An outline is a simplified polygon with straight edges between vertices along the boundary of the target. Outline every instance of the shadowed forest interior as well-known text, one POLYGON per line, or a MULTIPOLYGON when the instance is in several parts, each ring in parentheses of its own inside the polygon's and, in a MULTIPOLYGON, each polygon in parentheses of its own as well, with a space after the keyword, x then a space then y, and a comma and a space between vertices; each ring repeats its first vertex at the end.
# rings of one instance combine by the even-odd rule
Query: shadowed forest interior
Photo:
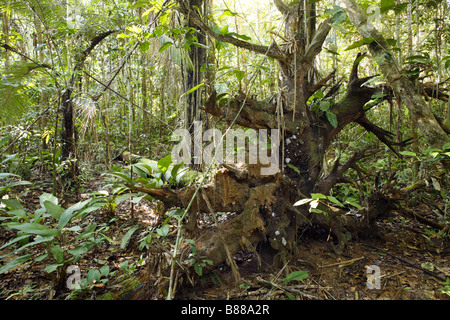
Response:
POLYGON ((172 300, 377 300, 442 300, 450 298, 449 236, 450 104, 450 2, 446 0, 310 0, 80 0, 0 0, 0 291, 1 300, 81 300, 85 299, 172 300))

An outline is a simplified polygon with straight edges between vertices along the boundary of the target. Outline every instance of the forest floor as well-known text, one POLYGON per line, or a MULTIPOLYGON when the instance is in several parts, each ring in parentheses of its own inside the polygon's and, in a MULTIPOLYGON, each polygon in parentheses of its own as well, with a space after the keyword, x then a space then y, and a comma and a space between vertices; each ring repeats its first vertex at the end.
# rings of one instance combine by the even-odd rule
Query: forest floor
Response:
MULTIPOLYGON (((234 258, 239 269, 240 281, 236 284, 230 267, 224 263, 208 274, 189 283, 186 276, 177 288, 176 299, 191 300, 245 300, 249 299, 272 300, 290 299, 335 300, 450 300, 450 284, 444 285, 444 279, 450 278, 449 237, 443 238, 426 231, 429 227, 412 218, 393 211, 389 218, 377 221, 377 232, 370 238, 350 241, 343 254, 336 254, 332 248, 327 230, 307 230, 299 237, 297 258, 278 268, 260 267, 256 255, 247 251, 236 254, 234 258), (308 277, 302 281, 283 283, 287 273, 298 270, 308 271, 308 277), (379 288, 369 288, 367 278, 376 274, 367 272, 369 265, 380 271, 379 288)), ((108 264, 110 271, 108 282, 104 283, 99 281, 90 285, 89 290, 84 290, 81 296, 67 289, 55 291, 52 284, 52 277, 44 271, 47 261, 31 262, 15 268, 0 276, 0 299, 22 300, 39 299, 106 299, 111 298, 134 299, 164 299, 168 282, 161 274, 167 274, 167 259, 159 248, 165 247, 163 242, 157 240, 155 247, 142 250, 138 249, 139 232, 134 233, 126 249, 120 249, 120 240, 129 229, 136 224, 151 227, 158 221, 156 204, 144 200, 134 205, 135 223, 131 221, 129 200, 120 203, 115 212, 116 221, 109 224, 108 236, 114 241, 91 251, 78 263, 85 277, 88 269, 108 264), (135 278, 141 283, 125 294, 122 290, 126 279, 135 278), (126 261, 130 262, 127 268, 120 267, 126 261), (155 262, 159 256, 159 267, 155 262), (143 263, 139 265, 140 258, 143 263)), ((39 207, 39 194, 47 190, 31 190, 21 198, 27 206, 39 207)), ((104 181, 97 177, 86 183, 86 191, 100 190, 104 181)), ((412 210, 433 220, 433 213, 427 206, 415 206, 412 210)), ((13 233, 0 228, 0 246, 15 237, 13 233)), ((94 214, 97 223, 111 221, 110 217, 100 210, 94 214)), ((166 244, 174 243, 174 229, 164 240, 166 244)), ((209 222, 205 219, 202 223, 206 226, 209 222)), ((4 248, 0 256, 6 253, 4 248)), ((6 264, 6 258, 1 263, 6 264)))

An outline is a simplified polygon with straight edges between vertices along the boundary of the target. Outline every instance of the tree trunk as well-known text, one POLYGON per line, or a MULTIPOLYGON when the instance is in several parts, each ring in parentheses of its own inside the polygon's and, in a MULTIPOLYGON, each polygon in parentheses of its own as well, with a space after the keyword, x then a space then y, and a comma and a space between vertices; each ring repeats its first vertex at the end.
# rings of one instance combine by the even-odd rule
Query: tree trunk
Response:
MULTIPOLYGON (((244 248, 254 250, 260 244, 269 245, 280 261, 285 261, 296 252, 296 241, 298 230, 312 224, 331 231, 339 241, 337 250, 343 250, 350 234, 355 237, 370 226, 376 217, 389 210, 389 202, 382 194, 375 192, 371 204, 371 211, 361 210, 361 216, 365 223, 354 217, 344 216, 342 210, 324 207, 329 216, 308 212, 305 206, 295 208, 294 203, 314 192, 327 193, 333 185, 339 182, 346 170, 366 155, 367 149, 357 153, 344 164, 337 163, 328 175, 320 179, 324 154, 336 135, 349 123, 356 122, 371 132, 392 148, 391 134, 371 123, 364 115, 366 110, 364 106, 379 89, 361 86, 370 78, 358 78, 358 65, 363 56, 356 57, 345 97, 325 111, 320 111, 315 104, 308 105, 307 101, 315 92, 322 89, 333 76, 335 72, 316 80, 310 76, 314 63, 330 30, 330 20, 326 20, 316 27, 313 13, 305 14, 308 4, 304 0, 289 6, 281 0, 273 0, 276 6, 284 16, 286 23, 284 38, 288 41, 281 48, 274 42, 269 46, 256 45, 231 36, 215 33, 202 18, 183 1, 179 1, 179 11, 189 17, 194 24, 212 38, 261 54, 279 62, 278 102, 258 101, 242 93, 227 100, 222 97, 218 103, 215 91, 211 93, 204 105, 204 111, 229 123, 255 129, 281 129, 279 141, 271 141, 280 145, 281 151, 276 156, 280 166, 278 172, 272 175, 262 175, 260 170, 266 166, 260 163, 244 165, 222 165, 210 184, 202 187, 191 207, 192 212, 210 212, 207 199, 212 203, 212 211, 228 211, 237 212, 237 216, 224 224, 202 233, 196 241, 197 248, 217 265, 232 254, 244 248)), ((196 186, 190 186, 168 194, 167 199, 177 199, 177 205, 185 207, 195 193, 196 186)), ((332 95, 339 90, 340 83, 331 88, 327 95, 332 95)))
MULTIPOLYGON (((352 23, 357 29, 363 38, 372 38, 373 40, 368 47, 374 59, 380 67, 383 73, 393 90, 397 93, 408 108, 413 119, 420 130, 431 147, 441 149, 444 144, 450 142, 447 134, 439 125, 429 107, 424 101, 413 82, 400 73, 400 68, 393 54, 387 49, 390 47, 382 35, 372 26, 367 23, 367 17, 357 3, 353 0, 343 0, 343 7, 352 23)), ((442 163, 446 170, 450 171, 450 162, 445 159, 442 163)))

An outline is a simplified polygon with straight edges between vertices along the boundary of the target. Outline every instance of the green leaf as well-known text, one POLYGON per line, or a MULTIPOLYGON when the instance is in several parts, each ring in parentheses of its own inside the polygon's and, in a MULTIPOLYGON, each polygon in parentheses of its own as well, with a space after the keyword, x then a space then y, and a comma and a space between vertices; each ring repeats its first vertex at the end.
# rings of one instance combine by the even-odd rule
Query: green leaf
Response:
POLYGON ((372 38, 365 38, 361 40, 355 42, 351 44, 351 45, 344 49, 346 51, 360 47, 368 44, 372 43, 375 39, 371 37, 372 38))
POLYGON ((58 205, 46 200, 45 202, 44 200, 44 205, 48 212, 54 219, 59 220, 61 215, 65 210, 65 209, 58 205))
POLYGON ((430 60, 429 56, 425 55, 414 55, 406 58, 406 61, 408 61, 408 63, 412 63, 417 62, 419 63, 430 64, 430 60))
POLYGON ((57 263, 61 264, 62 263, 64 262, 64 252, 62 248, 58 245, 53 245, 55 246, 50 247, 50 251, 55 259, 57 263))
POLYGON ((41 207, 44 208, 45 208, 44 202, 47 201, 48 201, 56 205, 58 204, 58 198, 51 194, 47 193, 43 193, 39 198, 41 207))
POLYGON ((238 81, 241 81, 245 76, 245 72, 240 70, 234 70, 234 72, 233 72, 235 75, 238 81))
POLYGON ((205 86, 205 83, 202 83, 192 88, 180 96, 180 99, 187 95, 188 95, 194 92, 204 86, 205 86))
POLYGON ((332 24, 338 24, 342 22, 346 19, 347 16, 345 11, 343 10, 338 10, 333 16, 331 20, 332 24))
POLYGON ((307 271, 298 270, 300 271, 295 271, 286 276, 283 282, 285 284, 286 284, 291 281, 300 281, 305 279, 308 278, 309 275, 307 271))
MULTIPOLYGON (((15 243, 28 238, 31 236, 28 234, 26 235, 19 236, 10 241, 6 243, 0 247, 0 250, 5 248, 15 243)), ((2 257, 4 256, 0 256, 0 260, 2 257)))
POLYGON ((409 151, 399 151, 400 154, 405 156, 409 156, 416 157, 417 155, 416 153, 409 151))
POLYGON ((22 256, 15 259, 11 261, 0 269, 0 274, 4 273, 9 270, 18 266, 26 262, 31 259, 32 259, 33 256, 31 254, 27 254, 29 255, 22 256))
POLYGON ((223 15, 219 16, 218 20, 219 18, 219 20, 227 16, 231 16, 232 17, 237 15, 238 13, 230 11, 232 10, 226 9, 225 9, 222 14, 223 15))
POLYGON ((338 124, 338 122, 336 114, 333 113, 329 111, 327 111, 326 114, 326 116, 328 120, 333 127, 333 128, 337 128, 338 124))
POLYGON ((164 43, 163 43, 160 48, 159 51, 160 52, 162 52, 166 50, 171 46, 173 45, 173 42, 169 41, 164 43))
POLYGON ((100 270, 101 274, 105 276, 106 278, 109 275, 110 269, 108 265, 104 265, 104 266, 100 268, 100 270))
POLYGON ((19 230, 30 234, 34 234, 42 236, 55 236, 59 235, 59 231, 54 229, 51 229, 43 225, 36 223, 25 223, 21 224, 15 225, 10 225, 10 228, 13 229, 19 230))
POLYGON ((97 281, 99 281, 101 277, 101 274, 99 270, 95 269, 90 269, 88 273, 88 277, 87 278, 88 282, 92 284, 94 280, 97 281))
POLYGON ((288 164, 286 165, 300 175, 301 174, 300 170, 296 167, 290 164, 288 164))
POLYGON ((327 199, 341 207, 345 207, 344 206, 339 200, 332 196, 327 196, 327 199))
POLYGON ((168 169, 172 161, 171 155, 169 155, 163 158, 158 161, 158 167, 161 172, 162 173, 164 174, 168 169))
POLYGON ((327 196, 323 194, 319 193, 312 193, 311 195, 311 199, 327 199, 327 196))
POLYGON ((164 225, 163 227, 159 228, 156 229, 157 234, 161 236, 162 237, 166 237, 168 235, 169 231, 170 230, 168 225, 164 225))
POLYGON ((143 52, 147 51, 149 49, 150 45, 149 41, 146 41, 144 42, 139 45, 139 49, 143 52))
POLYGON ((327 112, 329 110, 330 106, 330 102, 328 101, 321 101, 319 105, 319 109, 322 111, 327 112))
POLYGON ((194 266, 194 271, 200 276, 202 276, 203 272, 203 270, 202 266, 197 263, 195 263, 194 266))
POLYGON ((383 13, 389 10, 395 6, 395 0, 381 0, 380 3, 380 12, 383 13))
POLYGON ((9 173, 0 173, 0 179, 3 179, 7 177, 19 177, 20 179, 20 176, 15 174, 9 173))
POLYGON ((58 268, 59 267, 64 265, 62 264, 52 264, 47 266, 43 269, 48 273, 51 273, 57 270, 58 268))
MULTIPOLYGON (((6 205, 6 206, 12 210, 24 210, 24 208, 20 202, 19 200, 15 199, 1 199, 1 202, 6 205)), ((8 212, 11 213, 11 211, 8 212)))
POLYGON ((89 248, 84 243, 78 246, 73 249, 68 250, 68 254, 69 253, 74 256, 76 260, 80 260, 79 259, 81 256, 82 255, 88 251, 89 251, 89 248))
POLYGON ((445 150, 450 149, 450 142, 447 142, 449 143, 445 143, 442 147, 442 150, 445 150))
POLYGON ((137 225, 133 227, 132 227, 124 236, 121 241, 121 246, 120 244, 121 249, 124 249, 127 245, 130 239, 134 232, 140 228, 141 227, 137 225))

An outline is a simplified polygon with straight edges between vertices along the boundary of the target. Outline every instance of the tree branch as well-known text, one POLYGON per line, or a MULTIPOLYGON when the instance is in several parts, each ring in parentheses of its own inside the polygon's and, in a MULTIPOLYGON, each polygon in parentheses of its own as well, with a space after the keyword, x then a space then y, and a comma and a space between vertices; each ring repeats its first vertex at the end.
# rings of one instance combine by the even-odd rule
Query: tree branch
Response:
POLYGON ((225 35, 219 34, 213 31, 202 19, 197 12, 194 11, 189 8, 189 4, 184 1, 178 1, 179 5, 178 10, 185 15, 189 17, 191 21, 205 32, 209 36, 219 41, 229 43, 241 48, 257 53, 262 54, 274 59, 282 61, 288 60, 287 59, 286 55, 280 51, 278 47, 273 43, 269 46, 259 45, 247 42, 229 35, 225 35))
POLYGON ((269 129, 277 127, 277 119, 274 113, 274 108, 270 104, 263 101, 256 101, 247 96, 247 98, 241 94, 229 101, 228 106, 226 111, 218 107, 216 101, 217 95, 215 91, 213 91, 207 100, 204 105, 204 111, 216 117, 221 118, 230 124, 234 120, 244 101, 246 101, 236 121, 236 124, 249 128, 258 129, 269 129))
MULTIPOLYGON (((417 89, 412 81, 401 74, 399 67, 394 54, 389 51, 389 46, 381 33, 370 24, 366 15, 359 5, 353 0, 342 0, 341 4, 350 20, 363 38, 371 38, 376 39, 368 45, 369 50, 379 66, 387 80, 389 84, 406 105, 413 119, 431 147, 440 148, 450 140, 446 132, 441 128, 431 112, 431 110, 417 91, 417 89)), ((450 161, 444 160, 442 162, 447 171, 450 171, 450 161)))
POLYGON ((342 165, 339 164, 339 158, 336 162, 331 172, 327 176, 317 183, 316 188, 315 186, 315 191, 323 194, 327 194, 335 184, 337 184, 342 179, 345 172, 356 164, 356 162, 362 159, 373 155, 381 151, 380 149, 373 151, 368 154, 366 154, 370 147, 367 147, 361 151, 357 152, 349 159, 342 165))
POLYGON ((281 0, 273 0, 274 5, 275 5, 278 10, 279 11, 284 15, 288 14, 290 10, 289 11, 289 6, 281 0))
POLYGON ((314 37, 305 52, 303 59, 308 62, 312 61, 317 54, 322 50, 322 46, 331 28, 331 19, 327 19, 321 23, 315 33, 314 37))

